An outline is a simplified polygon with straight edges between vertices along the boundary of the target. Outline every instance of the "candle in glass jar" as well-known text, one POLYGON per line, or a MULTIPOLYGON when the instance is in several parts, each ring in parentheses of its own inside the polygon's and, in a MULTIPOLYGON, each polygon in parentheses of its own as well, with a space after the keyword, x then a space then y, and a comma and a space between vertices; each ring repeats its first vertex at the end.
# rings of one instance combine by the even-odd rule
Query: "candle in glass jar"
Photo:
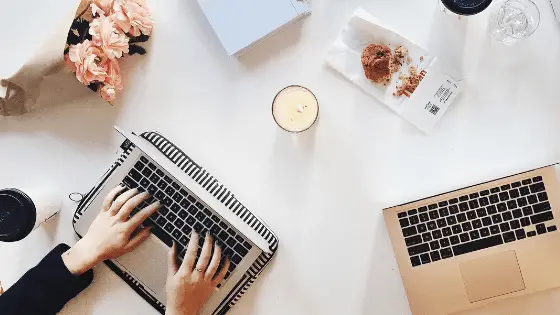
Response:
POLYGON ((319 108, 317 99, 313 93, 305 87, 299 86, 288 86, 280 91, 276 96, 273 102, 272 109, 273 116, 278 126, 287 131, 292 132, 301 132, 307 130, 314 124, 318 117, 319 108))

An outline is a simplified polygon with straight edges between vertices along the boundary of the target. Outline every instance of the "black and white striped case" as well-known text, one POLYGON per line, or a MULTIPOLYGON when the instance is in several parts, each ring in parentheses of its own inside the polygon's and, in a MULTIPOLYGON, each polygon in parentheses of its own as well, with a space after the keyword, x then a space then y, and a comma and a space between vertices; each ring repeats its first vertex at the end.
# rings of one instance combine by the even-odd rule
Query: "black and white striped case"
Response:
MULTIPOLYGON (((272 259, 278 248, 278 239, 263 221, 252 213, 236 198, 234 194, 222 184, 205 169, 194 161, 183 151, 157 132, 146 132, 139 135, 154 146, 183 171, 209 192, 218 200, 256 231, 268 242, 271 253, 262 252, 245 274, 237 283, 234 288, 220 304, 213 314, 224 314, 236 304, 272 259)), ((104 183, 117 168, 121 166, 135 147, 130 141, 126 140, 121 146, 121 154, 117 160, 109 169, 91 191, 86 194, 78 206, 73 219, 74 226, 86 209, 85 205, 89 204, 91 200, 102 187, 104 183)), ((107 265, 133 289, 162 314, 165 314, 165 307, 147 292, 143 288, 131 275, 123 271, 110 261, 106 261, 107 265)))

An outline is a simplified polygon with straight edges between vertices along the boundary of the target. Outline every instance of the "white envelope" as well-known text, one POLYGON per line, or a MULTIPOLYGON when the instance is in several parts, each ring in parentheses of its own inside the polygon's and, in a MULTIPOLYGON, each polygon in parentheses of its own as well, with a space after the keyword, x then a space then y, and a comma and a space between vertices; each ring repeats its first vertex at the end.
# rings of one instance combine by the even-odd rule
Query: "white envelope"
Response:
MULTIPOLYGON (((401 116, 426 133, 431 133, 460 91, 460 82, 449 75, 437 56, 432 55, 425 49, 419 46, 385 26, 376 18, 359 7, 354 13, 327 54, 326 59, 327 64, 340 73, 367 93, 393 110, 401 116), (393 95, 399 83, 399 72, 393 75, 392 81, 386 86, 372 83, 365 76, 361 61, 361 56, 364 48, 371 43, 388 45, 393 49, 400 45, 408 49, 409 56, 413 61, 409 64, 418 66, 418 72, 424 70, 426 74, 417 89, 410 97, 402 96, 398 97, 393 95)), ((405 61, 400 72, 408 75, 408 65, 405 61)))

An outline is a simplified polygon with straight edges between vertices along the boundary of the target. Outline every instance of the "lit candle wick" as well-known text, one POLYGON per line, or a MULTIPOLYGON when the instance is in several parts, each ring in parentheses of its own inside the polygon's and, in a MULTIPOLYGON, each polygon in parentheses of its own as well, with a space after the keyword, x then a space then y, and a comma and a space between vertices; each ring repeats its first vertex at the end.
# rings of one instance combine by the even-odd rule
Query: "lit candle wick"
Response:
POLYGON ((300 104, 298 104, 297 107, 297 109, 296 109, 298 113, 302 113, 303 111, 303 106, 300 104))

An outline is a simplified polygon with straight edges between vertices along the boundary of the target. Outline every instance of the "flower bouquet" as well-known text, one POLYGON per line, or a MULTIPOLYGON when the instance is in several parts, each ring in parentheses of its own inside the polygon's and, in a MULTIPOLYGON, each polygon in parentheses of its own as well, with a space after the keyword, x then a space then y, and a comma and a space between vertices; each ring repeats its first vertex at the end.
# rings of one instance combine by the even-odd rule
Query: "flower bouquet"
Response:
POLYGON ((107 101, 113 101, 118 93, 124 86, 120 71, 119 60, 124 57, 137 54, 142 55, 147 52, 140 44, 148 40, 153 30, 154 22, 144 0, 75 0, 75 6, 68 8, 68 13, 64 14, 58 25, 44 31, 46 36, 44 43, 36 48, 26 62, 14 73, 6 77, 0 75, 0 116, 20 115, 32 110, 41 93, 40 86, 46 77, 60 75, 65 77, 55 77, 58 85, 68 76, 68 71, 60 71, 66 67, 75 74, 77 80, 102 96, 107 101))

